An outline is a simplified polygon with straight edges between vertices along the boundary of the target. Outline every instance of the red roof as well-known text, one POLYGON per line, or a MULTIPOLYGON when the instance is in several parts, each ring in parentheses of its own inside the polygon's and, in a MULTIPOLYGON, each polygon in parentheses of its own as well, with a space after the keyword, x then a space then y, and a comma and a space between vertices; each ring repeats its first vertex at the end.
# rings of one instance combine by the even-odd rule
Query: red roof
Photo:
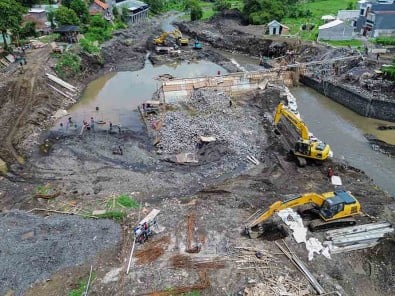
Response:
POLYGON ((99 0, 94 0, 94 3, 101 7, 103 9, 108 9, 109 7, 109 5, 108 4, 103 2, 99 0))

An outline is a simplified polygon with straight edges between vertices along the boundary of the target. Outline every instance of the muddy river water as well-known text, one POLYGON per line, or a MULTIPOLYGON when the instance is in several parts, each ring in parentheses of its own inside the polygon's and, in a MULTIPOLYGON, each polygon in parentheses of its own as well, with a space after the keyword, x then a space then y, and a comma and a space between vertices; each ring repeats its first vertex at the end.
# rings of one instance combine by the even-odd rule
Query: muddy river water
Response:
MULTIPOLYGON (((143 102, 151 99, 154 92, 159 88, 160 84, 159 76, 165 74, 169 74, 175 77, 180 78, 198 77, 210 75, 216 75, 219 69, 224 74, 228 72, 220 66, 208 61, 202 61, 198 63, 191 63, 185 62, 180 64, 153 66, 147 58, 144 68, 138 71, 127 71, 107 74, 91 82, 84 91, 80 100, 69 111, 71 116, 75 122, 81 124, 83 120, 89 121, 92 116, 95 121, 102 121, 107 123, 99 126, 101 128, 108 128, 109 121, 116 125, 120 124, 124 128, 131 129, 137 131, 141 129, 142 125, 140 121, 140 116, 137 110, 137 106, 143 102)), ((67 121, 64 117, 62 120, 67 121)))
MULTIPOLYGON (((395 197, 395 159, 373 150, 364 136, 365 133, 370 133, 382 140, 395 144, 395 130, 379 131, 376 126, 389 123, 381 121, 362 117, 325 97, 307 87, 299 87, 291 90, 296 98, 299 110, 304 120, 317 137, 330 144, 335 158, 342 159, 351 165, 363 170, 381 187, 395 197)), ((107 122, 99 128, 107 128, 110 121, 114 124, 121 124, 122 127, 138 131, 143 128, 136 108, 142 102, 150 99, 159 86, 158 76, 164 74, 170 74, 176 77, 196 77, 216 74, 219 69, 223 73, 228 72, 221 67, 208 61, 201 61, 197 63, 185 63, 170 65, 154 66, 147 60, 144 69, 137 71, 112 73, 102 76, 88 85, 84 92, 80 101, 69 110, 75 122, 89 121, 91 116, 96 120, 101 120, 107 122)), ((246 61, 240 56, 232 56, 236 63, 243 65, 246 61)))

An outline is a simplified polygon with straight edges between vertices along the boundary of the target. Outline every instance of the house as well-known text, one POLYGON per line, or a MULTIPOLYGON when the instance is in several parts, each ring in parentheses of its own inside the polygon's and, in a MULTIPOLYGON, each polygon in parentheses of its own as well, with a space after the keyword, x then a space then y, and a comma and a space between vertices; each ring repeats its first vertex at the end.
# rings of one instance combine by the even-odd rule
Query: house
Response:
POLYGON ((44 34, 48 34, 52 31, 50 22, 48 22, 46 9, 42 8, 30 8, 27 14, 23 16, 23 23, 25 23, 30 22, 35 23, 35 28, 36 32, 42 35, 44 34))
POLYGON ((395 37, 395 4, 394 0, 362 0, 358 2, 359 14, 356 25, 358 32, 363 35, 369 37, 374 37, 374 38, 382 36, 395 37))
POLYGON ((345 22, 340 20, 335 20, 331 22, 330 22, 319 27, 318 41, 319 40, 349 40, 354 38, 355 32, 354 34, 354 29, 352 26, 345 22))
POLYGON ((275 20, 274 20, 269 23, 268 22, 267 28, 268 26, 269 35, 277 35, 288 34, 289 32, 289 28, 286 26, 282 24, 275 20))
POLYGON ((112 13, 108 4, 103 2, 99 0, 95 0, 90 4, 89 9, 89 14, 92 15, 103 15, 104 18, 108 20, 111 20, 112 18, 112 13))
POLYGON ((140 22, 144 20, 148 17, 149 5, 143 2, 135 0, 115 0, 115 4, 113 4, 113 8, 115 6, 118 10, 121 14, 124 7, 128 10, 128 23, 136 23, 140 22))
POLYGON ((337 19, 340 20, 350 23, 354 28, 354 29, 356 28, 357 20, 359 16, 359 10, 339 10, 337 15, 337 19))

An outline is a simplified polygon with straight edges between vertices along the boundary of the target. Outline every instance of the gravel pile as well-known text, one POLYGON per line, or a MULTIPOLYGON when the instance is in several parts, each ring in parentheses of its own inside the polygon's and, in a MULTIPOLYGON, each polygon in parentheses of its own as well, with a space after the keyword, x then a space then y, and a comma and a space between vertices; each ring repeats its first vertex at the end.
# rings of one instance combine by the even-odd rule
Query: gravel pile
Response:
POLYGON ((121 237, 120 226, 109 220, 101 220, 85 219, 75 216, 53 216, 46 218, 18 211, 0 214, 0 295, 4 295, 8 290, 14 290, 16 295, 23 295, 24 291, 32 284, 38 281, 47 279, 54 273, 64 268, 80 264, 86 261, 101 251, 117 245, 121 237))
POLYGON ((260 145, 256 143, 264 139, 262 129, 258 118, 244 111, 233 104, 230 107, 230 98, 226 93, 207 90, 196 90, 192 95, 187 103, 192 109, 188 111, 175 111, 166 113, 164 120, 164 126, 160 132, 161 140, 160 144, 163 152, 169 154, 173 154, 183 152, 197 152, 200 141, 200 136, 214 136, 218 142, 227 147, 226 151, 238 155, 257 155, 260 145))

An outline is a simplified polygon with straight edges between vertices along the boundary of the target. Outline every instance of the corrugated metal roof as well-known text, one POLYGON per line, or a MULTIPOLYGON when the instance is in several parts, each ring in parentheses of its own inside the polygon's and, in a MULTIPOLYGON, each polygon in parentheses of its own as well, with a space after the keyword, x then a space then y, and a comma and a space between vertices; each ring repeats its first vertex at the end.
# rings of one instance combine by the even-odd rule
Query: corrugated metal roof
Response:
POLYGON ((344 23, 343 21, 339 20, 335 20, 333 21, 328 23, 321 26, 319 26, 319 30, 331 28, 339 25, 344 23))

